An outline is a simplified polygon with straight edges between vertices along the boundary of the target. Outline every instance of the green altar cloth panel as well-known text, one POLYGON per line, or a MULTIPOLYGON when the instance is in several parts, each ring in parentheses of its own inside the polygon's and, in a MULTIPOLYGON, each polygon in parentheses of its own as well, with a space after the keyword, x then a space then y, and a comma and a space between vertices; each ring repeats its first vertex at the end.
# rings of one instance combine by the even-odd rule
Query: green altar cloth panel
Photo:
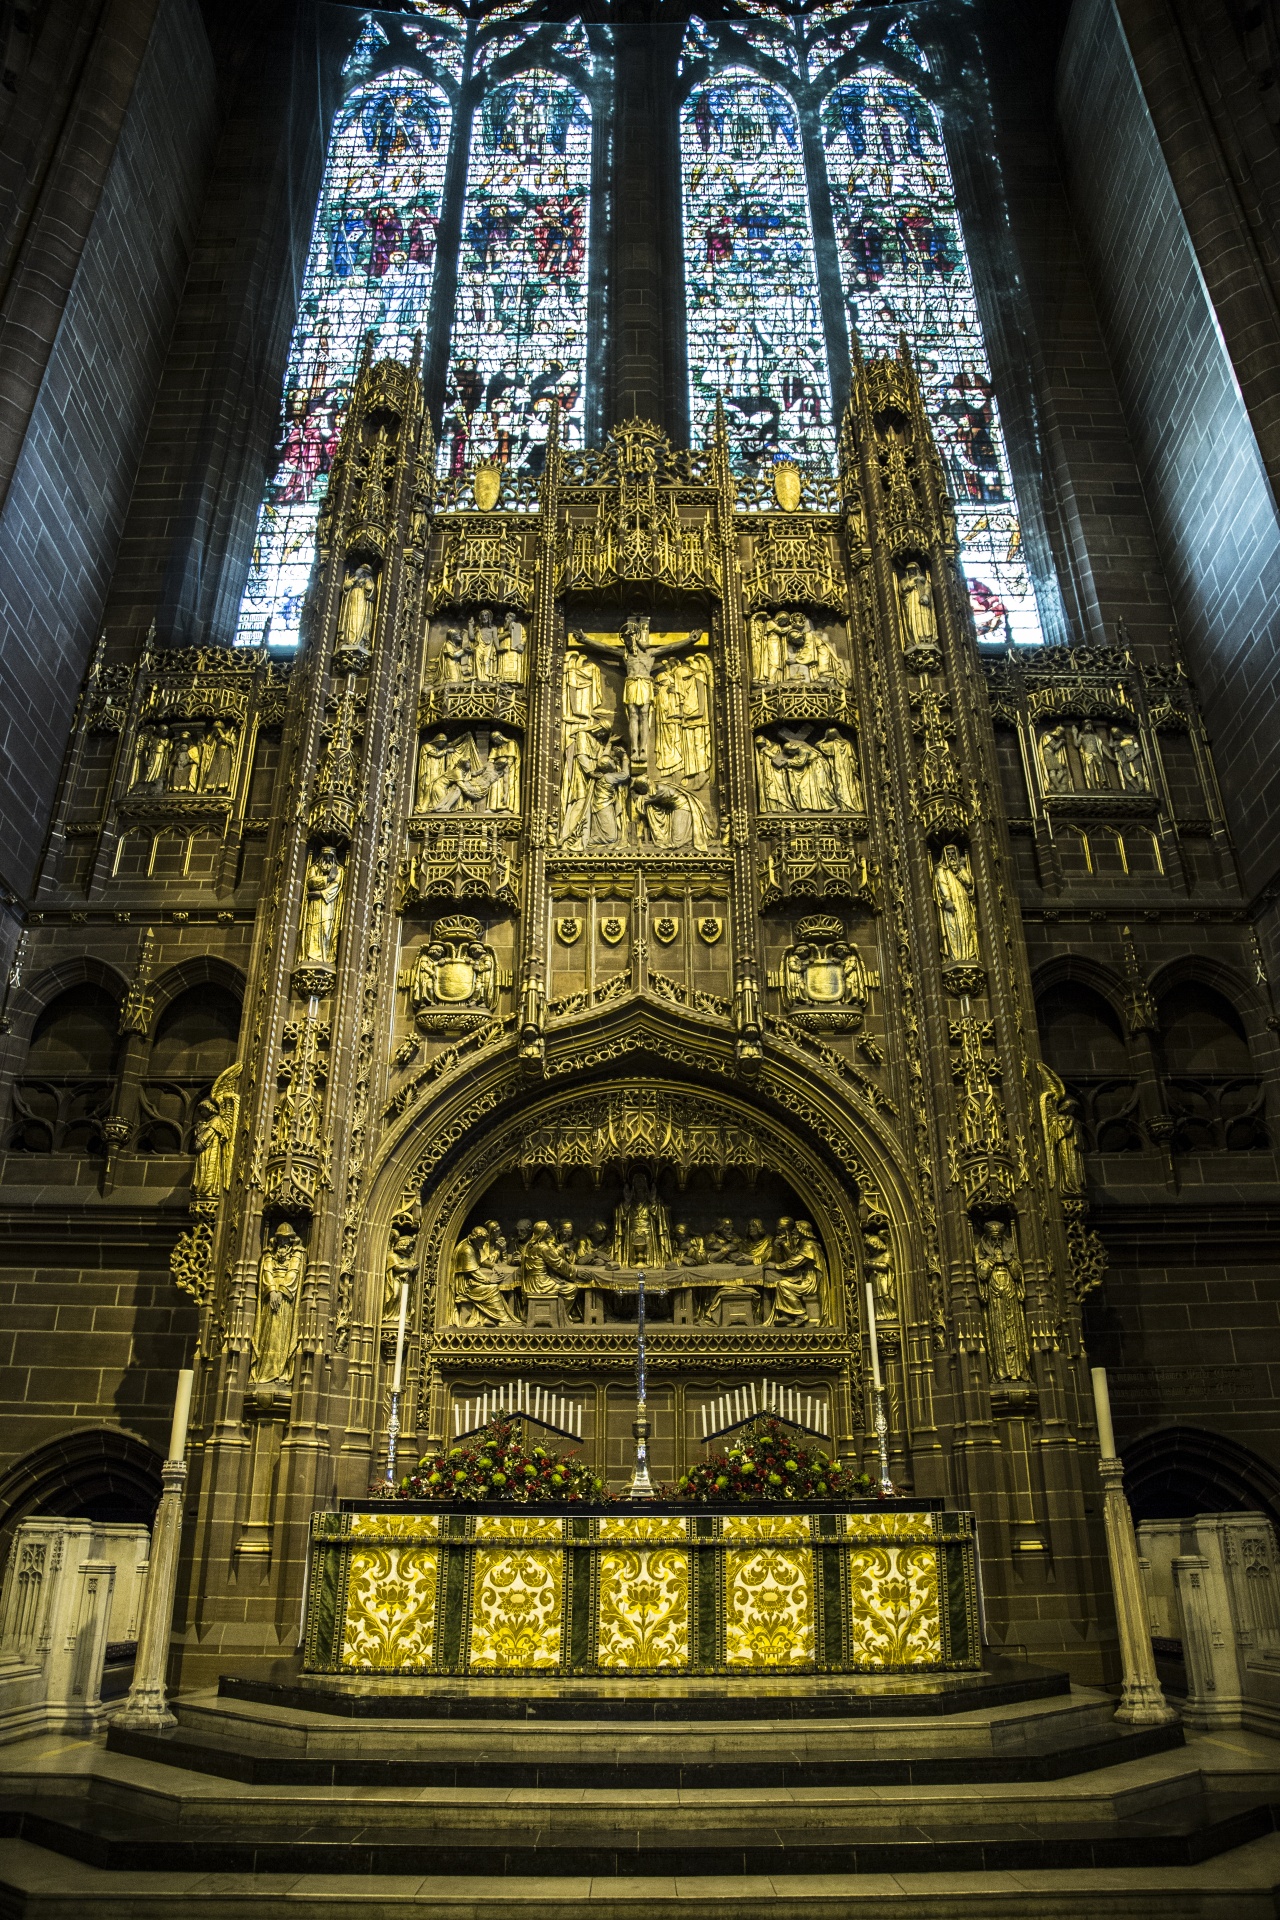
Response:
POLYGON ((372 1508, 313 1515, 304 1663, 307 1672, 348 1674, 559 1675, 805 1673, 973 1670, 981 1665, 974 1536, 970 1514, 926 1511, 564 1514, 412 1512, 372 1508))

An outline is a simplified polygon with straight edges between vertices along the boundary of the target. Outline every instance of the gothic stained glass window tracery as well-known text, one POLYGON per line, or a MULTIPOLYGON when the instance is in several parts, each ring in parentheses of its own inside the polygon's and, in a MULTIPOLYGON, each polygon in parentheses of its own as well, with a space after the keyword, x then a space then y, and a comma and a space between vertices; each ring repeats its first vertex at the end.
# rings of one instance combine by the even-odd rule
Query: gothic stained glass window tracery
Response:
POLYGON ((723 397, 736 456, 750 468, 783 456, 828 469, 834 454, 829 376, 798 119, 794 104, 782 90, 746 68, 727 68, 692 90, 681 110, 687 329, 692 435, 696 442, 710 432, 717 396, 723 397))
POLYGON ((374 334, 374 352, 408 361, 428 308, 452 111, 444 93, 416 72, 397 69, 359 86, 345 99, 335 121, 304 277, 287 370, 278 463, 260 510, 249 579, 241 605, 236 642, 243 644, 296 645, 302 608, 314 560, 316 523, 365 335, 374 334))
POLYGON ((490 89, 477 112, 472 137, 440 458, 442 471, 456 472, 478 459, 493 458, 517 471, 539 472, 544 456, 553 402, 559 400, 561 437, 569 446, 582 442, 587 345, 587 261, 590 223, 591 119, 579 89, 557 74, 536 69, 490 89))
POLYGON ((1037 644, 1042 640, 1035 596, 1022 552, 1019 514, 949 168, 934 111, 920 92, 883 68, 867 67, 832 91, 823 108, 823 129, 842 281, 850 324, 866 355, 892 353, 905 333, 920 375, 926 404, 938 437, 956 507, 962 559, 979 637, 1037 644))

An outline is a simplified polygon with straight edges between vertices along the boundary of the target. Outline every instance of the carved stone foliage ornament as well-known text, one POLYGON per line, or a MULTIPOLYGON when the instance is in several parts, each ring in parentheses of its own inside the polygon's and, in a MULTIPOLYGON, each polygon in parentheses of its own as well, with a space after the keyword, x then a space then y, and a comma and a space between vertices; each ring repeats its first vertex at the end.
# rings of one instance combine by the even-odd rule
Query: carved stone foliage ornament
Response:
POLYGON ((493 948, 484 942, 482 922, 466 915, 452 915, 436 920, 430 941, 421 947, 413 965, 401 973, 401 984, 408 989, 416 1024, 421 1031, 458 1034, 483 1026, 496 1008, 498 989, 511 987, 511 973, 499 967, 493 948))
POLYGON ((787 1016, 795 1025, 812 1030, 857 1032, 862 1026, 870 990, 880 984, 879 974, 866 966, 856 947, 846 937, 843 923, 837 916, 811 915, 797 921, 795 942, 786 948, 780 968, 768 975, 769 986, 780 991, 787 1016))

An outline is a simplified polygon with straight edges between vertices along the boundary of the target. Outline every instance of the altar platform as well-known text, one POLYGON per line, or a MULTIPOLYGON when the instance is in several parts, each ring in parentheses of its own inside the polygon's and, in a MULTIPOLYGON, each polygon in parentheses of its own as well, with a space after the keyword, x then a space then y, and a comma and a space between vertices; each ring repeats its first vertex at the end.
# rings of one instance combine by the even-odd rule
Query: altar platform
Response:
POLYGON ((916 1499, 779 1511, 778 1507, 713 1511, 655 1504, 644 1509, 452 1510, 406 1503, 355 1503, 313 1516, 303 1660, 306 1675, 537 1676, 584 1680, 604 1676, 939 1675, 977 1672, 982 1664, 975 1543, 971 1516, 916 1499))

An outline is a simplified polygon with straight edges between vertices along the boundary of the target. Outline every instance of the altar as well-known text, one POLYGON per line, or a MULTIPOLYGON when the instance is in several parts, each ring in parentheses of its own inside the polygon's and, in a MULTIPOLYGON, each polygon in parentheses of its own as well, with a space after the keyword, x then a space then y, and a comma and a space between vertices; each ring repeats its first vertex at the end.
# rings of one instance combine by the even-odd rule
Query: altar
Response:
POLYGON ((982 1662, 973 1516, 913 1497, 836 1507, 715 1511, 655 1503, 644 1510, 453 1510, 390 1502, 351 1503, 312 1516, 303 1662, 306 1673, 458 1675, 712 1675, 974 1671, 982 1662))

